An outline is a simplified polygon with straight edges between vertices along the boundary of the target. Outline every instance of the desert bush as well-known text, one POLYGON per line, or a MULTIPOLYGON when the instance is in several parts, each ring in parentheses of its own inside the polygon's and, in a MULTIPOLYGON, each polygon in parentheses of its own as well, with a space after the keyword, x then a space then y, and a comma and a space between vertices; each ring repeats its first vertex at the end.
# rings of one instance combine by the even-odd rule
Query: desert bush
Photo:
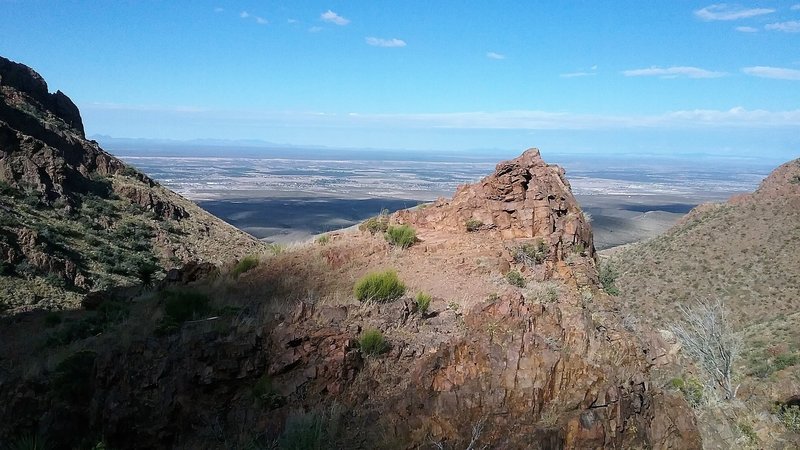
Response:
POLYGON ((508 283, 514 286, 523 287, 527 284, 524 278, 518 271, 513 270, 506 273, 506 279, 508 283))
POLYGON ((543 263, 546 259, 549 253, 549 247, 543 239, 537 239, 535 242, 522 245, 513 249, 513 256, 515 261, 531 267, 537 264, 543 263))
POLYGON ((620 292, 615 283, 619 275, 619 274, 615 266, 610 262, 605 262, 600 264, 598 272, 599 279, 603 287, 604 291, 610 295, 616 296, 620 294, 620 292))
POLYGON ((356 284, 354 288, 354 294, 357 299, 361 301, 372 301, 387 302, 402 297, 406 289, 405 285, 399 279, 396 272, 392 270, 388 270, 383 272, 376 272, 368 274, 361 278, 356 284))
POLYGON ((359 231, 367 231, 373 235, 377 233, 382 233, 386 231, 388 227, 389 218, 388 214, 388 210, 382 210, 380 214, 376 217, 372 217, 363 222, 359 226, 359 231))
POLYGON ((96 355, 94 352, 84 350, 73 354, 67 357, 56 366, 54 375, 52 379, 50 387, 57 398, 68 401, 74 405, 87 405, 91 398, 93 389, 91 383, 96 355))
POLYGON ((721 301, 709 302, 702 301, 691 307, 680 305, 679 309, 683 319, 670 325, 669 329, 682 345, 683 351, 695 361, 714 382, 718 386, 723 390, 724 398, 728 400, 735 398, 737 388, 733 386, 734 370, 734 362, 738 357, 741 347, 741 339, 733 330, 727 318, 725 306, 721 301))
POLYGON ((800 433, 800 406, 794 405, 791 406, 783 405, 778 408, 777 413, 778 418, 783 425, 788 429, 796 433, 800 433))
POLYGON ((704 387, 697 379, 693 378, 683 379, 685 378, 674 378, 670 381, 670 385, 681 392, 688 403, 693 407, 698 407, 704 402, 704 387))
POLYGON ((480 230, 483 225, 484 225, 482 221, 475 219, 471 218, 465 222, 465 225, 466 231, 470 232, 474 232, 480 230))
POLYGON ((50 328, 61 324, 62 320, 61 314, 57 311, 49 311, 46 315, 44 321, 46 327, 50 328))
POLYGON ((281 406, 283 402, 282 399, 275 389, 270 376, 265 374, 258 379, 252 388, 252 394, 260 404, 270 409, 281 406))
POLYGON ((52 448, 45 437, 32 434, 28 434, 12 439, 9 443, 8 450, 47 450, 52 448))
POLYGON ((401 225, 396 227, 392 226, 388 227, 385 236, 386 240, 393 245, 404 249, 413 245, 416 241, 416 231, 410 225, 401 225))
POLYGON ((336 443, 339 433, 338 429, 341 419, 340 407, 335 404, 326 411, 314 411, 289 413, 284 430, 278 441, 278 448, 285 450, 325 450, 331 448, 338 448, 336 443))
POLYGON ((363 354, 371 356, 374 355, 378 355, 384 352, 388 349, 388 343, 380 330, 373 328, 371 328, 364 331, 359 338, 359 346, 363 354))
POLYGON ((416 306, 421 315, 425 315, 429 309, 432 298, 431 296, 423 292, 419 292, 415 299, 416 306))
POLYGON ((167 317, 178 323, 197 318, 202 315, 207 313, 209 309, 209 298, 205 295, 195 291, 183 290, 171 290, 162 292, 162 297, 164 301, 164 310, 167 317))
POLYGON ((327 245, 330 241, 330 237, 327 233, 317 237, 315 241, 317 244, 322 245, 327 245))
POLYGON ((238 277, 242 274, 258 266, 259 260, 257 256, 250 255, 243 258, 236 264, 232 270, 231 274, 234 278, 238 277))
POLYGON ((286 250, 286 246, 278 243, 270 243, 268 246, 271 253, 275 256, 277 256, 283 254, 286 250))

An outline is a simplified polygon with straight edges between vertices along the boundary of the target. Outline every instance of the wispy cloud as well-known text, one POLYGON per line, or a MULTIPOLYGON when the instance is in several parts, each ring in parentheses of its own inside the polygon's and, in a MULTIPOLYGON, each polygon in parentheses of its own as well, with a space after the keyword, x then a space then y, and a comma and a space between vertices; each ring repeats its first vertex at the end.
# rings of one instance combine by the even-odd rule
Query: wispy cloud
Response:
POLYGON ((790 9, 791 10, 795 11, 800 10, 800 4, 795 4, 791 6, 790 9))
POLYGON ((220 7, 215 7, 214 10, 215 13, 221 13, 225 11, 224 8, 220 7))
POLYGON ((395 48, 404 47, 407 45, 405 41, 397 38, 387 39, 372 37, 366 37, 365 40, 367 44, 371 46, 391 48, 395 48))
POLYGON ((570 130, 635 129, 647 128, 656 129, 698 129, 729 128, 746 129, 796 128, 800 125, 800 109, 784 111, 753 110, 737 107, 726 110, 707 110, 701 109, 673 111, 652 115, 605 115, 529 110, 482 112, 387 114, 331 113, 309 111, 268 111, 207 109, 198 107, 174 107, 91 103, 81 105, 81 109, 100 111, 155 112, 188 116, 194 119, 209 119, 232 120, 244 123, 260 123, 266 121, 285 124, 344 127, 360 127, 448 129, 570 130))
POLYGON ((320 17, 323 21, 331 23, 342 26, 349 24, 350 20, 330 10, 322 13, 320 17))
POLYGON ((695 78, 717 78, 727 75, 723 72, 712 71, 700 68, 688 66, 676 66, 663 68, 654 66, 649 68, 628 70, 622 72, 626 77, 645 76, 657 76, 663 78, 676 78, 680 77, 695 78))
POLYGON ((313 26, 308 29, 308 31, 311 33, 317 33, 323 30, 323 28, 318 26, 313 26))
POLYGON ((596 75, 596 71, 598 67, 597 65, 592 65, 589 70, 580 70, 573 72, 560 74, 559 76, 563 78, 576 78, 596 75))
POLYGON ((742 72, 749 75, 766 78, 789 80, 800 80, 800 70, 766 66, 755 66, 751 67, 746 67, 742 69, 742 72))
POLYGON ((506 59, 506 55, 495 52, 487 52, 486 55, 487 58, 495 60, 501 60, 506 59))
POLYGON ((242 11, 239 15, 242 19, 248 20, 252 19, 254 21, 258 24, 263 25, 269 24, 268 20, 256 15, 254 15, 246 11, 242 11))
POLYGON ((785 22, 781 22, 773 23, 765 25, 765 29, 773 31, 780 31, 790 33, 796 33, 800 32, 800 21, 787 21, 785 22))
POLYGON ((758 32, 758 29, 753 27, 747 26, 737 26, 739 27, 735 27, 735 30, 740 32, 747 33, 754 33, 758 32))
POLYGON ((709 21, 727 21, 748 18, 772 13, 776 10, 769 8, 746 8, 735 5, 730 5, 723 3, 718 4, 713 4, 695 11, 694 15, 702 20, 709 21))
POLYGON ((294 24, 298 23, 298 20, 290 18, 288 20, 287 18, 287 23, 290 24, 294 24))

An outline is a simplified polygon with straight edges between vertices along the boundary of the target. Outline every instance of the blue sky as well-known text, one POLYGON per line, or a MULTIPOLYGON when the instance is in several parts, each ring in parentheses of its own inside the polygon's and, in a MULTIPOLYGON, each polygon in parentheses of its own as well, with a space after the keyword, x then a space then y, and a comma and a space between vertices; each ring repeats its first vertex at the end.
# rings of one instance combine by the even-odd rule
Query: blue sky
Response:
POLYGON ((88 133, 125 137, 183 139, 255 139, 299 145, 447 150, 524 148, 534 146, 558 152, 695 153, 797 157, 800 153, 800 0, 721 4, 680 0, 628 1, 507 1, 477 2, 451 1, 141 1, 0 0, 0 54, 39 70, 51 86, 68 94, 81 108, 88 133))

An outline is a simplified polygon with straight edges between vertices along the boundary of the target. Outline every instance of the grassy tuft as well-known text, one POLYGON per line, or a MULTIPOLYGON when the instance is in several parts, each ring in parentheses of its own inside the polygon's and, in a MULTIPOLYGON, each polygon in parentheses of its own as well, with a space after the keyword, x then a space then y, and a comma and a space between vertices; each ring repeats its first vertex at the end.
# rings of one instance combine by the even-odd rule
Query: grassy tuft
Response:
POLYGON ((416 231, 408 225, 402 225, 396 227, 392 226, 388 227, 385 236, 386 240, 393 245, 405 249, 413 245, 416 241, 416 231))
POLYGON ((406 287, 399 279, 395 270, 388 270, 383 272, 376 272, 368 274, 361 278, 356 284, 354 288, 354 294, 357 299, 361 301, 372 301, 387 302, 401 297, 405 294, 406 287))
POLYGON ((388 350, 388 343, 379 329, 371 328, 364 331, 359 338, 359 346, 363 354, 372 356, 373 355, 378 355, 388 350))
POLYGON ((484 225, 482 221, 475 219, 471 218, 465 222, 465 227, 467 232, 474 232, 480 230, 483 225, 484 225))
POLYGON ((175 291, 165 291, 162 295, 165 302, 164 310, 166 315, 175 322, 180 323, 197 318, 209 311, 209 299, 206 295, 193 291, 173 290, 175 291))
POLYGON ((257 256, 250 255, 245 257, 236 264, 233 269, 231 273, 234 278, 235 278, 248 271, 258 266, 259 260, 257 256))
POLYGON ((511 285, 519 287, 525 287, 526 283, 524 277, 517 271, 513 270, 506 273, 506 279, 511 285))
POLYGON ((421 315, 425 315, 429 309, 432 298, 430 295, 422 292, 419 292, 416 297, 415 300, 417 308, 421 315))

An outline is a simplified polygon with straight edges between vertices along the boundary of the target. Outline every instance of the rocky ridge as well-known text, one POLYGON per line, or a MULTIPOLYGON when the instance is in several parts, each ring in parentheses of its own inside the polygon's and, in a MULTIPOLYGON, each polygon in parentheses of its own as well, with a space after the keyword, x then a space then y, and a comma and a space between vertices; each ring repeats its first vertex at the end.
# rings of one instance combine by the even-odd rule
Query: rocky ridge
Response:
POLYGON ((0 57, 0 212, 0 297, 7 299, 6 308, 30 307, 33 303, 50 308, 75 307, 83 292, 136 282, 140 272, 158 271, 157 268, 191 260, 203 260, 219 263, 262 248, 259 242, 207 213, 106 152, 95 142, 85 138, 82 120, 75 104, 62 92, 51 93, 41 76, 28 67, 0 57), (127 256, 130 267, 116 267, 114 262, 127 256))

